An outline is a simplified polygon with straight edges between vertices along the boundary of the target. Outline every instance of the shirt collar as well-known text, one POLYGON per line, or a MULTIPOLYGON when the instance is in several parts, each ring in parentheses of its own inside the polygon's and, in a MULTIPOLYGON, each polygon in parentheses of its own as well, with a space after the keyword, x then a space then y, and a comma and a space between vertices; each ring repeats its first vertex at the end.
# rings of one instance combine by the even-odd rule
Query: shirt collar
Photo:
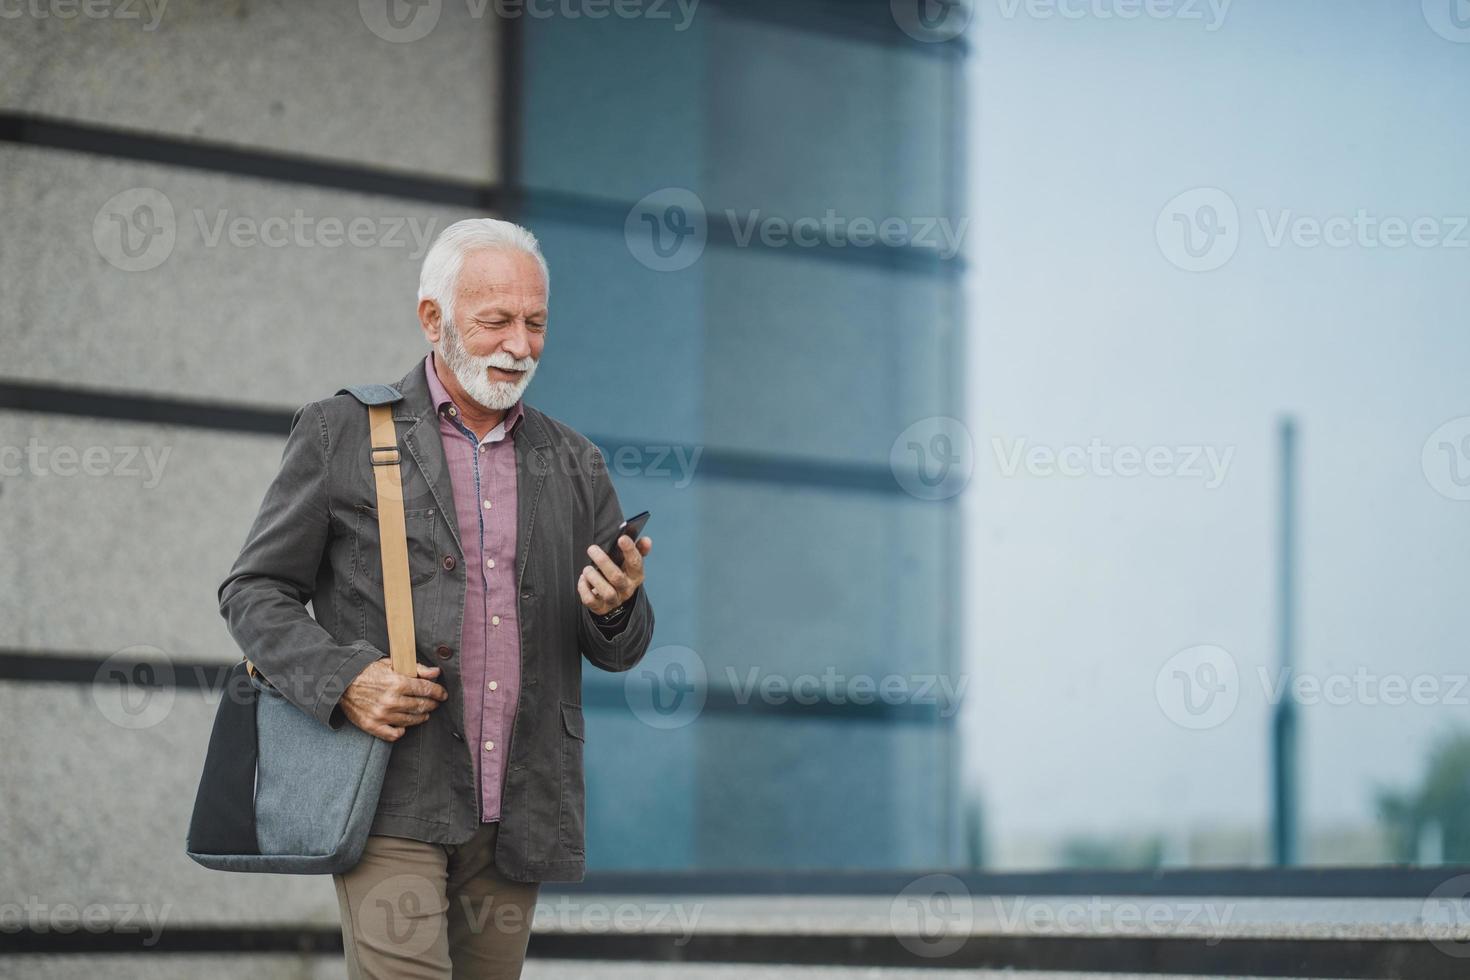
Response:
MULTIPOLYGON (((447 407, 454 404, 451 396, 437 375, 435 364, 435 353, 431 350, 425 360, 425 370, 431 399, 436 414, 442 414, 447 407)), ((500 425, 507 434, 513 433, 524 417, 523 400, 519 398, 506 414, 500 425)))

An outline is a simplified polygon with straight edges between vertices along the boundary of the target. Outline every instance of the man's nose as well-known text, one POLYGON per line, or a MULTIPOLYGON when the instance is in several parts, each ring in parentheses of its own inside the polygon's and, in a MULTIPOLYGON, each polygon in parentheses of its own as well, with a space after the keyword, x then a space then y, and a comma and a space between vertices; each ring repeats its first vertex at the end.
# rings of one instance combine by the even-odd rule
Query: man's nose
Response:
POLYGON ((530 356, 531 348, 529 332, 523 324, 516 324, 505 339, 502 348, 505 352, 518 359, 524 359, 530 356))

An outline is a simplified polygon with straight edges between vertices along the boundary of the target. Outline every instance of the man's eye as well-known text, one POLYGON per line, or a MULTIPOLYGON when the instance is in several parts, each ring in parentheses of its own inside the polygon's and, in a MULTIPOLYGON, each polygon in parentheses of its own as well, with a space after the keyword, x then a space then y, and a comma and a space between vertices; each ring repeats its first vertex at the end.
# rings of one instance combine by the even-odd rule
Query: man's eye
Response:
POLYGON ((531 328, 537 330, 542 330, 546 329, 546 324, 543 322, 532 321, 527 325, 531 328))

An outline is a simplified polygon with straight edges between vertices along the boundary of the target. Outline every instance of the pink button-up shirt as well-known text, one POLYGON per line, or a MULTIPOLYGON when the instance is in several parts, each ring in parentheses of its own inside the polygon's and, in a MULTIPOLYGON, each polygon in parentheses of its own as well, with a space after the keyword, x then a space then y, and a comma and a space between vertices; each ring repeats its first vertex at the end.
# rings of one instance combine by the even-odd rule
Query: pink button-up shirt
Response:
POLYGON ((460 650, 466 739, 472 740, 483 822, 500 820, 505 767, 520 685, 520 647, 515 574, 517 531, 516 457, 511 435, 524 416, 519 400, 507 413, 504 420, 479 441, 462 421, 458 410, 436 373, 433 352, 425 360, 429 390, 436 410, 451 483, 466 572, 466 590, 460 650))

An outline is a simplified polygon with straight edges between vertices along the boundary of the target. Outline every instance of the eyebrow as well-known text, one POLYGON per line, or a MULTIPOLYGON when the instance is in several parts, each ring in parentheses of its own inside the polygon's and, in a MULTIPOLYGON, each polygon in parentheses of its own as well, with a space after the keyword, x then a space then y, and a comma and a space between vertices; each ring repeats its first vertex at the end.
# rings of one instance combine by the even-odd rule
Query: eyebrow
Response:
MULTIPOLYGON (((480 310, 470 315, 479 318, 495 318, 499 317, 514 318, 516 314, 507 308, 496 307, 488 310, 480 310)), ((539 317, 547 317, 549 312, 547 307, 541 307, 530 311, 525 314, 528 319, 539 317)))

